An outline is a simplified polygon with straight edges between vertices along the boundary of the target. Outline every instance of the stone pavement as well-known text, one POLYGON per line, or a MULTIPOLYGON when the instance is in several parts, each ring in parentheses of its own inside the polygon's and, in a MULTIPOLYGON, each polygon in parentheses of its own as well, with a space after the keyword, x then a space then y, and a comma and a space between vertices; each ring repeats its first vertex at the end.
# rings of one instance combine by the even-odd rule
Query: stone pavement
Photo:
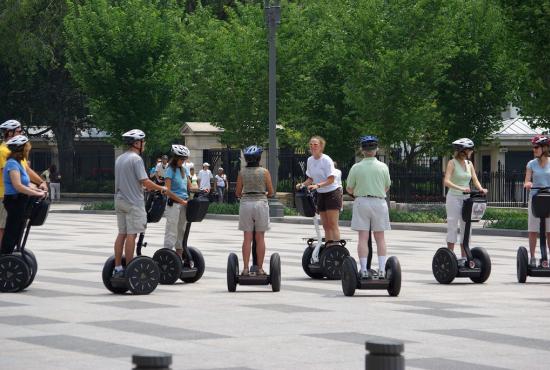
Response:
MULTIPOLYGON (((163 351, 174 354, 173 369, 364 369, 364 341, 373 338, 404 340, 407 369, 549 369, 550 323, 548 312, 550 279, 532 278, 524 286, 516 283, 515 257, 517 246, 526 240, 508 237, 474 236, 473 244, 487 247, 493 262, 493 273, 486 284, 475 285, 461 278, 448 286, 438 285, 432 276, 431 261, 435 250, 443 245, 444 233, 397 230, 388 233, 389 254, 398 256, 403 270, 403 284, 400 297, 388 297, 385 291, 358 291, 355 297, 344 297, 338 281, 314 281, 306 277, 301 268, 302 237, 313 235, 313 225, 274 224, 267 236, 268 253, 279 251, 282 262, 282 289, 274 294, 269 287, 238 287, 237 293, 227 293, 226 268, 228 252, 240 250, 241 237, 236 221, 207 219, 191 227, 190 244, 202 250, 207 266, 204 277, 198 283, 161 286, 150 296, 112 295, 104 288, 101 279, 102 264, 111 253, 116 231, 116 220, 114 215, 51 213, 45 225, 32 229, 28 245, 37 255, 39 270, 35 281, 25 292, 0 295, 0 369, 131 369, 130 354, 145 350, 163 351)), ((164 221, 149 226, 146 238, 150 245, 143 252, 149 256, 162 245, 164 221)), ((356 236, 348 227, 343 227, 343 237, 351 239, 350 249, 354 256, 356 236)))

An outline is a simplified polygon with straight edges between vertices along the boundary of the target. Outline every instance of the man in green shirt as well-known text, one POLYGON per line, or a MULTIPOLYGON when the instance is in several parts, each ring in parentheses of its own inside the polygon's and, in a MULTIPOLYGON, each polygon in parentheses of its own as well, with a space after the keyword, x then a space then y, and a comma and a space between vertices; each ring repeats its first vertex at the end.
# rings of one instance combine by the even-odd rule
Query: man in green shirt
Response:
POLYGON ((347 179, 347 192, 355 197, 353 209, 351 228, 358 231, 358 252, 361 268, 361 278, 372 278, 367 269, 368 247, 368 241, 370 232, 372 229, 376 243, 379 265, 378 278, 384 278, 385 274, 386 252, 386 247, 384 235, 384 230, 390 230, 389 213, 385 198, 391 184, 388 166, 375 157, 378 150, 378 139, 374 136, 365 136, 360 139, 362 152, 365 158, 360 162, 353 165, 347 179))

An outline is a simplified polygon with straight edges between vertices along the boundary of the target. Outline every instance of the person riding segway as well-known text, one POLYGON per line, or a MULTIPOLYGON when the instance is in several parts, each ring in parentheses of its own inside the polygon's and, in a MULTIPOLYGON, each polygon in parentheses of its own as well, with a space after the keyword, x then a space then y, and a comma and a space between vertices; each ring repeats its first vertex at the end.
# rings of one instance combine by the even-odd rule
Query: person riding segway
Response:
POLYGON ((268 197, 272 196, 274 192, 269 171, 260 166, 261 155, 263 151, 261 147, 253 145, 246 148, 243 152, 247 164, 238 176, 236 188, 236 196, 240 198, 239 217, 239 228, 243 233, 242 255, 243 259, 243 271, 239 274, 238 258, 235 253, 231 253, 228 258, 227 273, 227 284, 229 292, 235 292, 237 285, 271 285, 272 291, 276 292, 280 291, 281 275, 280 258, 278 253, 272 253, 270 260, 270 270, 268 275, 264 270, 263 266, 265 254, 265 233, 269 228, 269 212, 268 197), (249 265, 252 245, 255 240, 256 258, 255 264, 257 268, 252 272, 249 265))
POLYGON ((120 294, 129 290, 135 294, 149 294, 156 288, 159 282, 160 273, 157 264, 149 257, 141 256, 141 248, 146 246, 143 240, 148 219, 142 187, 164 193, 168 192, 166 187, 157 185, 148 178, 141 155, 145 145, 145 132, 135 129, 122 134, 122 139, 128 147, 127 151, 118 157, 115 164, 115 209, 117 216, 118 233, 114 246, 114 256, 109 257, 104 266, 102 274, 103 282, 107 289, 114 293, 120 294), (136 250, 136 239, 138 233, 139 237, 136 250), (135 248, 137 257, 133 258, 135 248))
POLYGON ((390 224, 388 206, 385 198, 391 184, 388 166, 376 158, 378 147, 378 139, 374 136, 364 136, 360 138, 361 150, 365 158, 361 162, 354 164, 349 173, 347 180, 347 192, 354 197, 353 211, 351 227, 358 232, 358 253, 360 265, 360 271, 358 271, 355 259, 349 256, 344 259, 342 270, 342 286, 345 296, 353 296, 356 289, 386 289, 391 296, 396 296, 400 293, 401 283, 401 269, 398 259, 393 256, 386 260, 386 246, 384 232, 391 229, 390 224), (379 266, 378 271, 373 271, 370 267, 370 261, 372 257, 372 246, 371 231, 376 242, 379 266))

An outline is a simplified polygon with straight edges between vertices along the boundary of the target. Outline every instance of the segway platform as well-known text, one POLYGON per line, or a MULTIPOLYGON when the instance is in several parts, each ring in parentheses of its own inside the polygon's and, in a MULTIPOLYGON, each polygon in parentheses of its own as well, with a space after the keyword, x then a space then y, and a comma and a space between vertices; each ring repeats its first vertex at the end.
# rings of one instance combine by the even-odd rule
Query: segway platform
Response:
POLYGON ((546 220, 550 215, 550 187, 532 187, 533 190, 539 190, 539 192, 533 196, 530 210, 534 216, 540 219, 539 226, 539 236, 540 240, 539 244, 541 253, 541 258, 538 265, 534 267, 529 264, 528 253, 527 249, 523 246, 518 248, 517 257, 517 279, 519 283, 525 283, 527 276, 538 277, 550 277, 550 269, 548 259, 546 233, 546 220))
POLYGON ((387 290, 390 296, 398 296, 401 288, 401 270, 399 262, 397 258, 393 256, 387 259, 385 267, 386 271, 386 278, 379 278, 376 272, 370 270, 371 272, 372 278, 361 278, 358 270, 356 261, 353 257, 349 256, 344 259, 344 263, 342 269, 342 287, 343 291, 346 296, 353 296, 356 289, 365 290, 387 290))
POLYGON ((281 265, 279 253, 272 254, 270 258, 270 274, 266 275, 257 275, 253 274, 244 276, 239 274, 239 267, 238 258, 235 253, 231 253, 228 258, 227 273, 227 284, 229 292, 235 292, 237 285, 271 285, 273 293, 280 291, 281 279, 281 265))

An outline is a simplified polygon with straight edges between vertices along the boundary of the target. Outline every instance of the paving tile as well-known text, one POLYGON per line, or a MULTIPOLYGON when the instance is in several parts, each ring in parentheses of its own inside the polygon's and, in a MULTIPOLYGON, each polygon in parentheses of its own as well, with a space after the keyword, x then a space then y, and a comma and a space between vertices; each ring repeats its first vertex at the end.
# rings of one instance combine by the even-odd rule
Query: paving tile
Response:
POLYGON ((94 304, 117 307, 123 308, 131 310, 152 309, 173 308, 177 308, 178 306, 167 304, 160 304, 151 302, 134 300, 124 300, 122 301, 109 301, 93 302, 94 304))
POLYGON ((127 333, 129 332, 178 340, 196 340, 229 338, 227 336, 214 333, 188 329, 172 326, 154 324, 140 321, 126 320, 119 320, 115 321, 109 321, 87 322, 86 325, 101 327, 121 331, 127 333))
POLYGON ((446 329, 444 330, 424 330, 424 332, 468 339, 472 339, 495 344, 502 344, 519 347, 523 347, 532 349, 534 348, 546 351, 550 351, 550 340, 527 337, 505 334, 496 333, 487 331, 468 329, 462 329, 450 330, 446 329))
POLYGON ((363 345, 363 349, 366 342, 370 340, 375 341, 395 341, 407 343, 412 343, 409 341, 404 341, 400 339, 382 336, 371 335, 355 332, 338 332, 334 333, 329 333, 307 334, 305 335, 314 338, 320 338, 335 341, 358 344, 363 345))
POLYGON ((29 344, 41 346, 55 349, 89 354, 111 358, 128 357, 135 353, 146 351, 148 349, 109 342, 89 339, 68 335, 47 335, 45 336, 22 337, 14 338, 10 338, 11 340, 29 344))
POLYGON ((49 319, 35 316, 21 315, 15 315, 11 316, 0 316, 0 323, 2 324, 18 326, 32 325, 53 324, 63 323, 62 321, 49 319))
POLYGON ((441 358, 425 358, 423 359, 416 359, 406 360, 407 367, 413 367, 421 369, 432 370, 443 370, 441 369, 450 370, 506 370, 506 368, 483 365, 478 364, 470 362, 465 362, 456 360, 452 360, 441 358))
POLYGON ((23 304, 15 303, 15 302, 0 301, 0 307, 9 307, 26 306, 23 304))
POLYGON ((466 312, 447 309, 416 309, 412 310, 400 310, 403 312, 417 314, 433 316, 447 318, 461 319, 474 318, 480 318, 495 317, 493 316, 485 315, 481 314, 477 314, 466 312))
POLYGON ((307 307, 299 306, 284 304, 278 304, 274 305, 270 304, 258 304, 256 305, 245 305, 248 307, 256 308, 278 312, 287 313, 315 312, 327 312, 328 310, 321 309, 312 307, 307 307))

